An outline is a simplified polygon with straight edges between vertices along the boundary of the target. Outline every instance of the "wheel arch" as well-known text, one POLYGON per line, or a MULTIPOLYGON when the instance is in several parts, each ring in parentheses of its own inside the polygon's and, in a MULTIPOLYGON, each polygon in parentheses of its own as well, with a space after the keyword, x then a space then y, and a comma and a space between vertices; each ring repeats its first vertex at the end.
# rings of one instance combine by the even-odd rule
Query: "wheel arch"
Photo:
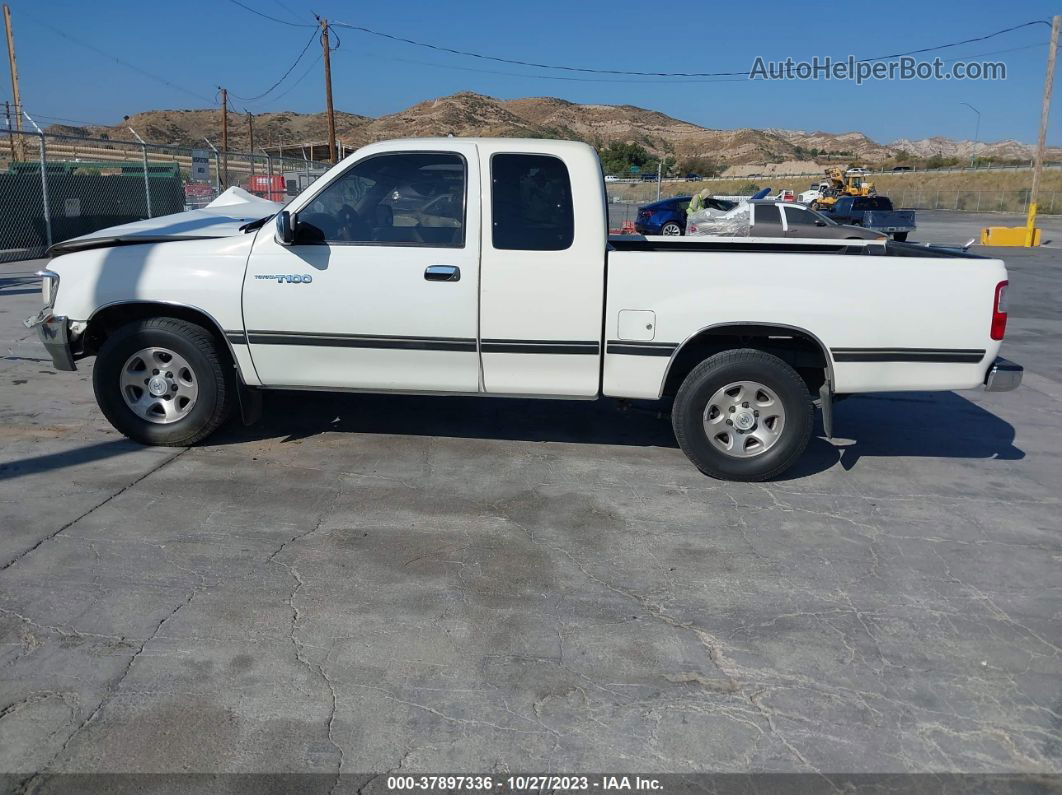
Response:
POLYGON ((169 317, 194 323, 206 329, 225 352, 243 384, 248 381, 241 370, 239 360, 224 328, 213 315, 197 306, 174 302, 136 299, 111 302, 97 308, 88 319, 82 339, 82 348, 85 356, 96 354, 104 340, 119 327, 130 321, 158 317, 169 317))
POLYGON ((823 382, 829 382, 831 391, 835 382, 832 360, 827 347, 818 336, 804 328, 783 323, 750 321, 718 323, 702 327, 688 336, 671 354, 661 383, 660 397, 673 396, 690 371, 706 358, 719 352, 739 347, 752 348, 776 355, 791 365, 804 379, 811 393, 816 395, 823 382))

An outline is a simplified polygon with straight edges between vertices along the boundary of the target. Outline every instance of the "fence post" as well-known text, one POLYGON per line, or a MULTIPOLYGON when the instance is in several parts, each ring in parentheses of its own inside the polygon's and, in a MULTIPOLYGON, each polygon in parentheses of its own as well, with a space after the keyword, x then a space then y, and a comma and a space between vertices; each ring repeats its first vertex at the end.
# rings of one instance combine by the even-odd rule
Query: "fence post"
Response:
POLYGON ((204 137, 204 141, 208 144, 213 151, 215 156, 215 171, 216 173, 215 188, 216 193, 220 194, 221 190, 221 172, 220 155, 217 148, 206 138, 204 137))
POLYGON ((977 191, 977 200, 976 211, 980 213, 981 205, 981 199, 983 191, 977 191))
POLYGON ((153 218, 148 165, 147 145, 139 135, 132 127, 127 127, 141 145, 143 158, 143 170, 145 193, 148 218, 153 218))
POLYGON ((45 224, 47 247, 51 247, 53 240, 50 211, 50 203, 48 189, 46 140, 44 133, 30 116, 23 109, 23 114, 35 128, 40 137, 40 166, 42 193, 43 212, 45 224))
POLYGON ((959 206, 959 191, 957 188, 955 196, 955 206, 954 208, 956 211, 960 209, 959 206))

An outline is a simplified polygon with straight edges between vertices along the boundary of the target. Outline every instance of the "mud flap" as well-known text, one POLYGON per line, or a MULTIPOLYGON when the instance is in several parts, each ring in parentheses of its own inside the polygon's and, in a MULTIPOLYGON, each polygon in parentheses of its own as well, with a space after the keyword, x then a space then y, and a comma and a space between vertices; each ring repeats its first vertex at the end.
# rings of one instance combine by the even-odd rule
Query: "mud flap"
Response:
POLYGON ((244 426, 250 426, 254 424, 261 418, 263 403, 261 392, 260 390, 251 388, 239 383, 237 387, 237 396, 240 408, 241 420, 244 426))
POLYGON ((831 384, 827 377, 820 388, 819 394, 822 416, 822 422, 824 433, 827 438, 832 440, 833 436, 833 400, 831 384))

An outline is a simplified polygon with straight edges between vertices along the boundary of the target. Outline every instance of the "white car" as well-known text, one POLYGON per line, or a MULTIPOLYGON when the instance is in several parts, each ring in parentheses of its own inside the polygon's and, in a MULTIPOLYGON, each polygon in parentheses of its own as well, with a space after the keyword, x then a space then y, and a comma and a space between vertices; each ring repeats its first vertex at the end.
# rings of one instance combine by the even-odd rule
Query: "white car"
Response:
POLYGON ((239 410, 249 422, 263 390, 291 389, 578 399, 602 397, 669 401, 675 438, 695 465, 710 476, 759 481, 780 474, 800 457, 812 433, 815 398, 820 399, 829 436, 833 393, 986 388, 1013 389, 1021 381, 1021 367, 997 358, 1006 322, 1006 269, 1000 260, 886 241, 816 239, 609 237, 601 168, 594 149, 582 143, 540 140, 436 138, 375 143, 350 155, 278 212, 252 223, 177 216, 109 230, 54 246, 43 280, 43 308, 27 325, 36 327, 58 370, 74 370, 78 360, 94 355, 93 384, 99 407, 117 430, 144 444, 189 445, 203 439, 239 410), (446 212, 423 206, 435 200, 446 212))

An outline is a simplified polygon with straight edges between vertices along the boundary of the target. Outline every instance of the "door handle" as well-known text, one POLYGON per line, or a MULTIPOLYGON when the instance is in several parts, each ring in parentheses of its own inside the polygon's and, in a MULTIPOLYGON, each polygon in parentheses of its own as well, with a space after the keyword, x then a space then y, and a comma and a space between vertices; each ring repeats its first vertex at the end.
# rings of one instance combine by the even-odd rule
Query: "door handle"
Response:
POLYGON ((459 267, 450 265, 431 265, 426 268, 424 275, 425 280, 432 281, 447 281, 452 282, 460 280, 460 271, 459 267))

